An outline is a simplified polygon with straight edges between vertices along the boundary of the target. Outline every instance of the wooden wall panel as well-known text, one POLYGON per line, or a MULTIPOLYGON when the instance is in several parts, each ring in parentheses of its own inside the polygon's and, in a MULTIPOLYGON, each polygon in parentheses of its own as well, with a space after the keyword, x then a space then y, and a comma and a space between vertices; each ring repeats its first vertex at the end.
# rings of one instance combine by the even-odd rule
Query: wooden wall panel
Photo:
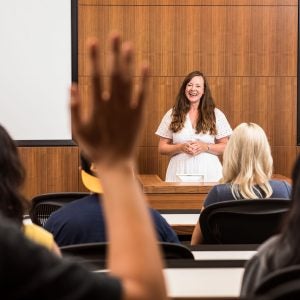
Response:
MULTIPOLYGON (((119 31, 125 39, 131 40, 136 48, 136 63, 138 67, 143 60, 149 60, 151 65, 150 91, 147 112, 146 126, 139 144, 139 155, 138 160, 140 173, 156 173, 163 179, 169 158, 157 154, 157 138, 154 133, 164 113, 172 106, 183 77, 192 70, 199 69, 206 74, 217 105, 225 114, 233 127, 242 122, 250 121, 259 123, 265 130, 269 138, 274 158, 275 172, 289 176, 295 158, 300 148, 296 146, 297 33, 298 23, 298 0, 79 0, 79 82, 84 102, 89 96, 89 70, 85 45, 86 39, 91 36, 97 36, 102 44, 101 58, 104 63, 108 55, 107 34, 113 30, 119 31)), ((42 192, 84 190, 78 175, 78 147, 40 147, 20 148, 21 156, 25 164, 28 175, 25 191, 28 197, 42 192)), ((107 67, 103 72, 103 78, 107 80, 107 67)), ((137 82, 140 76, 136 73, 137 82)))
POLYGON ((96 5, 97 6, 114 6, 118 5, 125 6, 141 6, 145 5, 150 6, 150 5, 157 6, 197 6, 201 5, 206 6, 206 5, 213 6, 289 6, 298 4, 298 0, 172 0, 174 1, 166 0, 79 0, 78 3, 82 6, 96 5))
POLYGON ((24 192, 27 198, 30 199, 34 196, 39 194, 51 192, 59 192, 78 191, 78 147, 19 147, 19 153, 26 170, 26 183, 24 188, 24 192))
MULTIPOLYGON (((84 44, 86 37, 96 35, 104 45, 107 35, 112 30, 118 30, 125 39, 132 40, 136 48, 138 66, 144 58, 150 61, 151 68, 150 93, 147 108, 147 124, 140 145, 139 163, 141 172, 146 173, 155 172, 163 178, 168 159, 157 154, 156 148, 158 140, 154 133, 164 113, 172 106, 183 77, 192 70, 199 69, 207 75, 217 106, 222 109, 233 127, 242 122, 251 121, 260 124, 265 130, 269 138, 274 153, 275 171, 286 175, 290 173, 291 163, 286 163, 282 156, 294 157, 289 153, 296 144, 296 117, 295 113, 296 101, 297 43, 297 1, 225 1, 134 1, 86 1, 80 1, 80 45, 79 49, 81 85, 88 86, 88 69, 84 44)), ((107 55, 107 48, 104 46, 101 53, 103 62, 107 55)), ((84 97, 89 97, 88 89, 84 88, 84 97)), ((107 69, 104 68, 103 76, 107 76, 107 69)))
POLYGON ((291 178, 292 171, 294 163, 297 157, 297 150, 295 146, 273 146, 272 149, 273 158, 275 167, 275 172, 277 173, 281 173, 281 174, 285 173, 285 177, 286 176, 291 178))
MULTIPOLYGON (((138 65, 144 59, 149 60, 152 70, 152 76, 183 76, 194 69, 201 69, 207 76, 296 76, 296 69, 295 59, 297 55, 297 6, 291 6, 191 6, 98 6, 83 6, 80 10, 80 18, 81 22, 80 31, 79 55, 83 58, 79 71, 81 75, 88 75, 88 70, 86 63, 86 53, 84 45, 85 37, 97 35, 105 46, 106 37, 111 30, 119 31, 125 39, 130 39, 136 47, 138 65)), ((104 46, 101 52, 103 61, 107 53, 107 48, 104 46)), ((107 74, 106 68, 103 74, 107 74)))

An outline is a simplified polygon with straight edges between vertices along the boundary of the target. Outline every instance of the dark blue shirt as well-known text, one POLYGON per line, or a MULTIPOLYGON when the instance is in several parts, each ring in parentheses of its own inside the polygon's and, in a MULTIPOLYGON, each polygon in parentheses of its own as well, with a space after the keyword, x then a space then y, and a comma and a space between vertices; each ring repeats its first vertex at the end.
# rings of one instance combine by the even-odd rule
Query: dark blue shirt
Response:
MULTIPOLYGON (((107 241, 106 235, 105 222, 102 207, 99 203, 99 195, 95 194, 92 194, 88 196, 71 202, 51 214, 45 225, 45 229, 53 234, 56 242, 60 246, 64 246, 74 244, 86 243, 105 242, 107 241)), ((162 216, 156 211, 150 208, 149 208, 156 231, 157 239, 162 242, 180 243, 178 238, 175 232, 162 216)), ((128 232, 128 236, 132 233, 128 232)))
MULTIPOLYGON (((228 201, 233 200, 235 199, 232 193, 230 184, 218 184, 211 189, 206 198, 203 206, 205 207, 212 204, 224 201, 228 201)), ((272 188, 273 192, 270 198, 279 198, 290 199, 291 197, 291 185, 284 181, 270 180, 269 182, 272 188)), ((258 198, 260 198, 259 196, 258 194, 258 198)))

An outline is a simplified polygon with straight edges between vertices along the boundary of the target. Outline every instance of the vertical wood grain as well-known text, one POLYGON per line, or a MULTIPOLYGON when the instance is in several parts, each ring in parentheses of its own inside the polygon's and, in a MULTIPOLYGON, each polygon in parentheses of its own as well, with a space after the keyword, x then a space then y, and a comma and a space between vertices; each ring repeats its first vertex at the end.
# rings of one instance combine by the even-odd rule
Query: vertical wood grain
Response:
MULTIPOLYGON (((145 130, 139 144, 138 167, 141 173, 155 173, 164 179, 168 158, 157 154, 157 139, 155 131, 164 113, 172 106, 182 80, 186 74, 194 70, 200 70, 207 76, 216 104, 225 114, 233 127, 242 122, 256 122, 264 128, 271 144, 274 161, 275 172, 290 176, 291 169, 299 149, 296 145, 297 36, 298 16, 298 0, 79 0, 79 83, 84 102, 90 95, 89 69, 85 44, 88 37, 98 36, 101 46, 101 60, 104 65, 108 55, 107 34, 113 30, 119 31, 124 38, 132 41, 136 49, 136 65, 140 66, 143 60, 149 60, 151 67, 150 89, 145 130)), ((25 192, 28 197, 42 192, 83 190, 78 172, 78 147, 27 147, 19 149, 28 174, 25 192)), ((107 67, 103 67, 103 78, 107 81, 107 67)), ((139 81, 139 73, 135 72, 135 80, 139 81)))
POLYGON ((78 191, 78 147, 19 147, 20 156, 26 170, 26 183, 24 188, 24 192, 27 198, 30 199, 34 196, 39 194, 51 192, 59 192, 78 191))

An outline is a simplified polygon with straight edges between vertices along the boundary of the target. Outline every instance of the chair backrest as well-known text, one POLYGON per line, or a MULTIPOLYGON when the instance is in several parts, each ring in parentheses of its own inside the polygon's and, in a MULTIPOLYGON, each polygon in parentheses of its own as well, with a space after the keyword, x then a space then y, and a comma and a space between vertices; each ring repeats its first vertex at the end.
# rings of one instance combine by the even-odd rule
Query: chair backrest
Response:
POLYGON ((273 272, 264 278, 260 284, 256 289, 254 295, 256 300, 256 297, 270 299, 274 300, 285 299, 299 299, 300 295, 300 265, 293 265, 273 272))
MULTIPOLYGON (((105 260, 106 256, 106 252, 108 243, 91 243, 72 245, 60 247, 61 251, 63 255, 71 255, 90 262, 100 260, 105 260)), ((194 260, 194 256, 190 249, 189 249, 183 245, 179 244, 163 242, 159 242, 163 255, 165 259, 190 259, 194 260)))
POLYGON ((98 243, 93 243, 77 244, 59 247, 63 256, 73 256, 81 259, 84 260, 90 261, 105 260, 106 256, 107 249, 108 243, 106 242, 96 242, 98 243))
POLYGON ((161 247, 162 252, 165 259, 190 259, 194 260, 194 256, 190 249, 185 246, 181 244, 172 243, 164 242, 160 242, 159 244, 161 247))
POLYGON ((225 201, 207 206, 200 214, 199 221, 204 240, 205 243, 216 244, 259 244, 263 242, 278 231, 283 215, 288 211, 291 201, 284 199, 245 199, 243 200, 239 200, 225 201))
POLYGON ((55 211, 66 204, 70 202, 84 197, 90 194, 89 193, 83 192, 66 192, 62 193, 54 193, 42 194, 37 196, 32 199, 31 204, 31 208, 29 212, 30 217, 32 222, 40 226, 44 226, 50 215, 55 211))

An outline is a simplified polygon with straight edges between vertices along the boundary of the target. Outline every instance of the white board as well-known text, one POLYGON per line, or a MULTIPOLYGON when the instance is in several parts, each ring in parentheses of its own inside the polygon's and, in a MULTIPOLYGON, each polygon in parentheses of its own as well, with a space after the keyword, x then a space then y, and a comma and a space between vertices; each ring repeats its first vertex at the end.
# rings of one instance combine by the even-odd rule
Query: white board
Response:
POLYGON ((9 132, 15 140, 32 141, 53 140, 71 140, 70 120, 68 106, 68 91, 72 78, 71 62, 72 58, 71 23, 71 0, 0 0, 0 39, 1 43, 0 52, 0 122, 9 132))

